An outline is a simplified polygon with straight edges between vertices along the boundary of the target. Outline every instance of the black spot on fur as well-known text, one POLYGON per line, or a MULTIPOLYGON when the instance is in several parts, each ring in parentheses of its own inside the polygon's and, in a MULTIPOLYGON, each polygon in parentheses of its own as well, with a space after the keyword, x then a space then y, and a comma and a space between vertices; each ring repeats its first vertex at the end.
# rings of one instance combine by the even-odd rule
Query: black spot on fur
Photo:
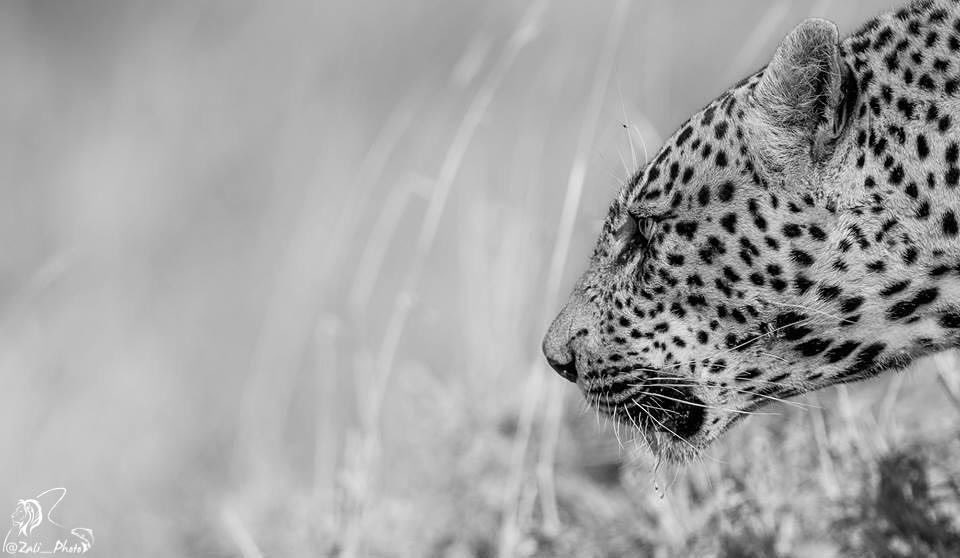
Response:
POLYGON ((837 298, 842 291, 840 287, 833 285, 823 285, 818 288, 818 296, 822 299, 826 301, 832 300, 837 298))
POLYGON ((945 328, 951 328, 953 329, 960 328, 960 313, 952 312, 943 314, 938 321, 939 325, 945 328))
POLYGON ((926 159, 929 154, 929 146, 927 142, 926 137, 922 134, 918 134, 917 139, 916 137, 917 154, 920 160, 926 159))
POLYGON ((883 343, 874 343, 861 349, 855 358, 854 363, 843 372, 842 377, 854 377, 859 376, 869 371, 876 363, 876 359, 887 346, 883 343))
POLYGON ((805 267, 811 266, 814 262, 814 258, 808 253, 802 250, 796 249, 790 250, 790 255, 791 259, 799 265, 805 267))
POLYGON ((811 338, 796 346, 793 348, 804 356, 810 357, 821 353, 832 343, 832 339, 811 338))
POLYGON ((921 306, 928 304, 936 300, 939 293, 936 287, 921 290, 911 299, 898 302, 889 308, 887 312, 887 318, 890 320, 898 320, 911 315, 921 306))
POLYGON ((773 331, 783 338, 789 341, 799 340, 812 332, 812 329, 803 325, 809 318, 807 315, 791 311, 777 315, 774 320, 773 327, 773 331))
POLYGON ((732 200, 734 193, 734 186, 732 182, 727 181, 723 183, 718 187, 717 194, 717 198, 722 202, 728 202, 732 200))
POLYGON ((805 276, 799 273, 795 278, 794 285, 796 290, 798 294, 802 295, 806 293, 812 286, 813 282, 805 276))
POLYGON ((735 234, 736 232, 737 215, 731 212, 726 214, 725 216, 720 219, 720 224, 727 232, 731 234, 735 234))
POLYGON ((847 341, 829 350, 824 356, 827 362, 831 363, 835 363, 849 356, 856 348, 860 346, 860 343, 856 341, 847 341))
POLYGON ((844 299, 841 304, 841 309, 844 313, 848 313, 852 312, 856 310, 861 306, 864 301, 864 298, 860 296, 856 296, 844 299))
POLYGON ((951 210, 949 210, 944 213, 942 220, 942 229, 944 234, 950 237, 955 237, 958 233, 958 225, 955 213, 951 210))
POLYGON ((907 288, 910 284, 910 280, 904 280, 902 281, 896 282, 888 285, 879 292, 880 296, 886 298, 890 297, 902 291, 907 288))
POLYGON ((698 193, 698 201, 701 206, 705 206, 709 204, 710 198, 710 191, 709 186, 705 185, 701 187, 698 193))

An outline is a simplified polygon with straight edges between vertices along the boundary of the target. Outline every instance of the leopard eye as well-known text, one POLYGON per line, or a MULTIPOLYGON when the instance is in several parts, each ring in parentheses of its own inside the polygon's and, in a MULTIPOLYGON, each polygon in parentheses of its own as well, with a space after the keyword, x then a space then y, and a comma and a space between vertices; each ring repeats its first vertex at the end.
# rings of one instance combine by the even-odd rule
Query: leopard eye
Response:
POLYGON ((616 243, 614 253, 617 253, 617 262, 622 265, 626 264, 631 260, 638 250, 646 244, 646 238, 641 229, 639 222, 634 216, 630 215, 625 219, 623 223, 617 230, 615 234, 616 243))

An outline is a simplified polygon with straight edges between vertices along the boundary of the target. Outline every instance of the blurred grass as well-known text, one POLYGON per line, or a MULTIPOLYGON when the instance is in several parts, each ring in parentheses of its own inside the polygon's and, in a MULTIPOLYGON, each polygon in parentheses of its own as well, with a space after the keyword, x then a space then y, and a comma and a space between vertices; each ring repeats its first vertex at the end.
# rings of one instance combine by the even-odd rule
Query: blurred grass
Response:
POLYGON ((95 529, 97 555, 180 556, 436 556, 935 555, 956 550, 956 411, 931 369, 954 361, 921 362, 909 372, 819 394, 804 401, 820 407, 773 406, 778 416, 753 417, 732 431, 704 461, 679 472, 657 467, 582 408, 574 389, 543 373, 538 344, 547 320, 584 264, 606 206, 636 158, 640 161, 690 113, 767 59, 780 37, 804 16, 826 16, 848 30, 886 6, 879 2, 632 3, 614 56, 601 54, 616 2, 551 2, 524 27, 525 2, 470 3, 420 0, 402 3, 283 3, 10 2, 0 6, 0 62, 9 78, 1 105, 0 230, 8 241, 0 259, 1 411, 9 433, 0 469, 0 504, 58 485, 69 488, 61 519, 95 529), (577 184, 577 154, 582 153, 583 193, 562 218, 566 184, 577 184), (609 83, 596 70, 605 59, 613 65, 609 83), (590 117, 590 91, 601 91, 590 117))

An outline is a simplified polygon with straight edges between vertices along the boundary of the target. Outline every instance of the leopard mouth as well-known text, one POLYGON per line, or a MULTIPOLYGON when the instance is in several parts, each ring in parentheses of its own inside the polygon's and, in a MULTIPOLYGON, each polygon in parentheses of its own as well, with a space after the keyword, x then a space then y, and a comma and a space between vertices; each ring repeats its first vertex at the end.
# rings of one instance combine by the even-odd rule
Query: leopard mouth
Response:
POLYGON ((639 364, 627 364, 619 367, 594 370, 582 375, 578 382, 589 404, 619 424, 638 434, 637 439, 646 443, 655 454, 669 461, 681 463, 693 460, 723 433, 764 406, 802 392, 797 387, 761 382, 733 390, 739 397, 715 399, 713 390, 720 388, 713 382, 702 382, 639 364))
MULTIPOLYGON (((705 415, 705 406, 699 398, 684 393, 676 388, 659 388, 665 390, 670 390, 673 399, 667 400, 657 399, 653 409, 648 406, 644 406, 643 397, 637 400, 632 400, 626 408, 627 414, 634 420, 645 415, 653 424, 654 429, 659 430, 685 440, 693 437, 699 433, 704 423, 705 415)), ((645 394, 648 399, 654 399, 657 394, 645 394)))
POLYGON ((700 432, 705 422, 707 405, 687 387, 653 385, 649 386, 630 386, 626 384, 614 384, 598 392, 586 392, 587 399, 594 399, 594 403, 601 412, 632 425, 642 432, 659 432, 683 441, 693 438, 700 432))

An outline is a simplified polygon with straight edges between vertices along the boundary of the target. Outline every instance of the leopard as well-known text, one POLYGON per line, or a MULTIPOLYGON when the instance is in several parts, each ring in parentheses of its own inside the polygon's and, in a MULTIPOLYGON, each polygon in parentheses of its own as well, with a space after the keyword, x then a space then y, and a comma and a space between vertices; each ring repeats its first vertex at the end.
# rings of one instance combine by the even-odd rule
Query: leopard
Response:
POLYGON ((542 350, 550 367, 579 388, 588 406, 642 437, 656 455, 678 463, 697 457, 735 423, 771 402, 904 368, 917 358, 960 347, 960 3, 953 0, 920 0, 877 16, 843 39, 833 21, 806 18, 784 37, 765 66, 729 88, 682 124, 625 183, 611 203, 586 268, 543 338, 542 350))

